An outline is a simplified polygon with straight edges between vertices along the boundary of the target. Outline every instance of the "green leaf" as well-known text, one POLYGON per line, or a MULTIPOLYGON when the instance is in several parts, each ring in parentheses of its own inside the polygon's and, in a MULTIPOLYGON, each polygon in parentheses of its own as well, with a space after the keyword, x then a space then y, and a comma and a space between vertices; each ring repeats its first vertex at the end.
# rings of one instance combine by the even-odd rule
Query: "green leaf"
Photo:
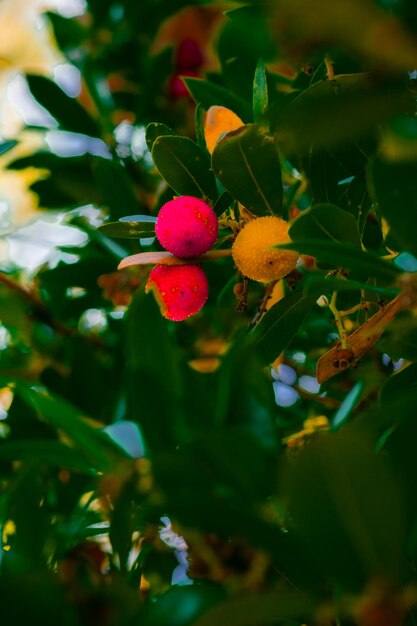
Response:
POLYGON ((377 286, 369 282, 364 282, 347 279, 314 277, 308 279, 305 285, 304 290, 307 295, 318 297, 323 294, 328 294, 334 291, 343 292, 356 291, 363 290, 383 295, 389 297, 394 297, 398 294, 400 290, 395 288, 389 288, 377 286))
POLYGON ((152 150, 153 160, 161 175, 170 186, 180 195, 187 195, 206 198, 214 201, 218 198, 218 193, 215 178, 210 168, 210 160, 206 152, 190 139, 185 137, 161 136, 155 140, 152 150))
POLYGON ((375 453, 364 432, 345 429, 333 434, 323 434, 302 449, 287 465, 283 474, 283 498, 288 504, 288 510, 296 540, 305 546, 307 555, 311 554, 315 558, 318 568, 328 580, 344 585, 350 590, 363 588, 363 584, 374 577, 385 576, 394 584, 400 574, 405 554, 404 511, 400 488, 385 458, 375 453))
POLYGON ((358 222, 360 231, 362 233, 371 204, 369 197, 365 172, 369 159, 369 155, 375 151, 374 139, 361 141, 360 143, 346 142, 330 151, 324 148, 311 148, 302 163, 307 178, 309 182, 309 188, 312 198, 312 204, 325 203, 331 203, 350 212, 358 222))
POLYGON ((152 151, 153 145, 155 141, 158 137, 167 136, 177 136, 176 132, 166 125, 162 123, 149 123, 146 128, 146 141, 149 151, 152 151))
POLYGON ((30 386, 18 381, 15 385, 15 389, 18 394, 53 426, 61 430, 71 439, 93 464, 94 469, 105 470, 111 470, 119 463, 129 458, 117 444, 103 432, 89 424, 74 406, 59 397, 47 392, 44 388, 30 386))
POLYGON ((293 241, 311 239, 327 239, 336 242, 340 241, 360 247, 360 237, 358 227, 353 215, 334 205, 330 204, 317 204, 307 210, 302 212, 292 224, 289 231, 289 235, 293 241))
POLYGON ((407 251, 417 255, 417 241, 415 235, 415 217, 417 209, 417 192, 415 184, 417 176, 417 162, 392 162, 384 160, 380 157, 375 157, 371 163, 370 170, 373 189, 381 212, 388 222, 396 239, 407 251))
POLYGON ((343 0, 335 4, 332 0, 323 0, 313 3, 308 0, 281 0, 271 5, 273 12, 271 19, 275 35, 279 41, 282 36, 299 50, 306 50, 306 54, 311 53, 311 57, 319 57, 329 50, 344 52, 337 59, 351 60, 355 59, 363 66, 375 68, 375 81, 380 77, 380 69, 384 68, 383 76, 398 75, 402 77, 414 64, 417 53, 417 45, 413 35, 408 28, 408 17, 402 25, 395 17, 395 11, 403 8, 386 2, 364 2, 360 0, 343 0))
POLYGON ((358 402, 361 396, 364 389, 364 381, 358 381, 352 388, 346 396, 337 411, 333 417, 332 422, 332 429, 335 430, 339 429, 347 420, 351 414, 358 402))
POLYGON ((18 144, 18 140, 9 140, 1 143, 0 144, 0 156, 4 154, 12 149, 18 144))
POLYGON ((231 91, 221 86, 209 81, 195 78, 183 78, 184 82, 194 100, 199 103, 207 110, 214 105, 223 106, 231 110, 239 116, 244 122, 248 122, 252 121, 252 113, 250 104, 243 99, 237 96, 231 91))
POLYGON ((171 445, 182 439, 186 431, 184 425, 185 417, 180 409, 183 390, 181 354, 169 331, 169 322, 163 318, 152 294, 146 295, 143 289, 138 289, 134 296, 127 314, 126 325, 126 340, 125 355, 127 374, 127 388, 128 416, 138 422, 146 440, 152 451, 171 445))
POLYGON ((269 214, 280 215, 282 210, 282 202, 283 192, 282 187, 280 159, 273 138, 266 133, 260 126, 250 124, 229 133, 217 144, 212 156, 213 169, 224 186, 235 199, 239 201, 248 209, 256 214, 261 216, 269 214))
MULTIPOLYGON (((148 216, 151 218, 146 221, 122 221, 105 223, 98 227, 98 230, 103 234, 109 237, 119 238, 136 239, 151 236, 154 234, 155 226, 155 218, 148 216)), ((134 216, 138 218, 142 216, 134 216)))
POLYGON ((217 626, 221 624, 229 626, 264 626, 270 624, 293 622, 302 623, 308 623, 315 610, 315 602, 302 593, 291 591, 270 591, 256 594, 252 594, 227 601, 211 609, 196 622, 193 626, 217 626))
POLYGON ((250 7, 246 5, 234 10, 225 11, 227 19, 217 39, 216 49, 221 66, 221 74, 225 83, 235 94, 248 100, 252 100, 253 88, 253 78, 258 60, 261 56, 264 61, 271 62, 276 59, 277 47, 271 31, 269 17, 269 6, 265 3, 250 7))
POLYGON ((57 13, 51 12, 47 12, 48 21, 52 23, 54 34, 60 49, 71 51, 80 45, 82 41, 86 38, 87 34, 86 28, 78 20, 66 18, 57 13))
POLYGON ((392 375, 382 387, 380 397, 380 403, 383 405, 398 396, 399 397, 405 391, 412 391, 417 392, 417 363, 412 363, 408 366, 399 372, 392 375))
POLYGON ((265 119, 268 108, 268 88, 265 67, 262 59, 259 59, 256 67, 253 86, 253 115, 255 124, 262 123, 265 119))
POLYGON ((200 584, 182 586, 174 586, 164 594, 158 597, 154 597, 154 601, 148 605, 143 621, 143 626, 181 626, 193 626, 197 618, 224 598, 224 592, 221 587, 210 585, 206 585, 200 584))
POLYGON ((349 74, 336 76, 332 79, 318 82, 289 101, 286 107, 277 108, 277 115, 272 122, 277 131, 277 141, 285 152, 308 151, 312 145, 316 147, 332 147, 349 140, 354 140, 376 130, 376 125, 388 121, 393 115, 410 110, 411 104, 410 98, 401 83, 387 84, 378 84, 370 74, 349 74))
POLYGON ((115 159, 96 158, 93 162, 93 168, 94 174, 97 184, 101 190, 103 197, 103 203, 111 209, 111 217, 122 217, 128 213, 135 214, 140 207, 139 201, 135 194, 132 180, 123 165, 115 159))
POLYGON ((352 270, 355 278, 362 278, 366 281, 371 276, 379 280, 392 283, 401 274, 401 270, 391 263, 379 257, 375 254, 369 251, 364 251, 351 245, 322 240, 300 240, 295 243, 283 244, 276 246, 279 248, 295 250, 302 254, 310 255, 327 264, 331 264, 335 268, 344 268, 352 270))
POLYGON ((232 203, 233 199, 230 194, 226 191, 221 194, 216 202, 213 207, 213 209, 215 212, 217 216, 221 216, 223 212, 227 210, 232 203))
POLYGON ((31 91, 36 100, 49 111, 59 124, 62 129, 95 137, 100 136, 101 132, 99 127, 95 120, 90 116, 77 100, 68 96, 52 81, 44 76, 36 75, 28 75, 26 77, 31 91))
POLYGON ((204 150, 206 150, 206 145, 204 129, 205 117, 205 110, 201 103, 198 103, 195 109, 194 117, 194 121, 196 138, 197 145, 198 145, 204 150))
POLYGON ((50 440, 41 440, 32 439, 28 440, 8 441, 0 444, 0 461, 10 461, 14 460, 41 463, 45 463, 60 468, 64 468, 77 471, 88 474, 93 472, 91 464, 83 454, 79 451, 69 447, 58 441, 50 440))
POLYGON ((301 326, 307 315, 314 305, 316 297, 306 296, 302 290, 291 293, 275 304, 264 316, 258 324, 251 332, 248 337, 250 341, 254 343, 264 358, 265 363, 272 363, 279 355, 289 344, 301 326))
MULTIPOLYGON (((198 441, 199 454, 205 463, 210 466, 213 479, 229 488, 237 495, 242 497, 245 501, 255 503, 264 501, 275 487, 270 474, 272 468, 268 448, 258 438, 255 434, 248 432, 244 429, 235 426, 212 431, 206 430, 202 439, 198 441), (251 458, 251 464, 248 466, 248 458, 251 458)), ((270 385, 270 380, 262 373, 265 383, 270 385)), ((273 393, 271 388, 271 401, 273 402, 273 393)), ((248 426, 242 423, 238 426, 248 426)), ((256 363, 260 368, 260 362, 256 363)))

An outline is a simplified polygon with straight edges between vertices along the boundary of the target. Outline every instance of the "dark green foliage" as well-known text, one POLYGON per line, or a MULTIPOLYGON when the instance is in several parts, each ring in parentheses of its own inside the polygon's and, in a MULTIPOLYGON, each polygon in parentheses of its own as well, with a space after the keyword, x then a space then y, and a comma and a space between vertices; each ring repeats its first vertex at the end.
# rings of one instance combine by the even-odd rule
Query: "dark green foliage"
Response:
MULTIPOLYGON (((29 72, 27 78, 32 95, 54 118, 67 139, 86 141, 64 157, 44 145, 31 153, 22 135, 0 143, 1 166, 13 177, 25 177, 41 208, 49 210, 45 239, 54 220, 77 229, 82 245, 54 242, 54 255, 28 270, 29 246, 0 267, 0 594, 4 624, 38 623, 71 626, 267 626, 310 624, 407 626, 415 623, 417 532, 417 436, 416 221, 417 125, 415 121, 417 13, 413 2, 302 0, 238 3, 225 14, 217 1, 161 0, 88 0, 86 16, 73 19, 47 13, 60 49, 81 73, 82 89, 78 98, 70 98, 49 78, 29 72), (154 295, 146 292, 149 252, 153 259, 175 262, 154 238, 159 207, 181 194, 207 199, 219 219, 219 236, 209 254, 186 263, 200 263, 208 278, 209 296, 202 310, 179 324, 163 317, 154 295), (235 236, 248 220, 268 215, 288 220, 290 240, 250 252, 255 262, 279 249, 299 252, 298 265, 282 280, 265 284, 244 279, 230 253, 235 236), (214 129, 219 138, 212 155, 205 135, 206 111, 214 105, 232 110, 245 124, 232 132, 218 110, 214 129), (317 386, 316 365, 335 346, 337 362, 350 361, 317 386), (138 265, 117 271, 119 262, 134 255, 138 265), (367 344, 358 359, 358 337, 367 344)), ((38 231, 14 230, 5 199, 1 227, 13 253, 18 241, 40 247, 38 231)), ((175 282, 160 297, 183 297, 175 282)))

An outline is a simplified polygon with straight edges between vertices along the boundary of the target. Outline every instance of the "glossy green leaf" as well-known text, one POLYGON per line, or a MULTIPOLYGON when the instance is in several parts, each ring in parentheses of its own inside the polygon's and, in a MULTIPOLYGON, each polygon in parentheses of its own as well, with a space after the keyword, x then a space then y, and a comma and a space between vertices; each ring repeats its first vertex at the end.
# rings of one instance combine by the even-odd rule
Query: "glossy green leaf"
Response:
POLYGON ((36 75, 30 75, 26 77, 31 91, 36 100, 49 111, 56 120, 62 129, 96 137, 100 136, 101 132, 99 127, 95 120, 90 116, 77 100, 68 96, 52 81, 44 76, 36 75))
POLYGON ((300 214, 292 224, 289 231, 289 235, 293 241, 311 239, 324 239, 336 242, 344 242, 355 246, 360 247, 360 237, 356 221, 351 214, 336 206, 331 204, 317 204, 300 214))
POLYGON ((379 157, 375 157, 371 163, 370 171, 373 189, 381 212, 388 222, 396 239, 409 252, 417 255, 417 243, 415 235, 415 214, 417 210, 417 195, 415 187, 415 182, 417 175, 417 161, 405 162, 387 161, 379 157))
POLYGON ((66 401, 48 392, 44 389, 18 382, 16 386, 16 390, 20 396, 54 427, 60 429, 69 437, 94 465, 94 469, 112 469, 119 463, 129 458, 124 452, 113 440, 100 430, 90 425, 75 407, 66 401))
POLYGON ((170 186, 180 195, 188 195, 205 198, 216 201, 218 194, 215 178, 210 168, 210 161, 206 152, 190 139, 185 137, 161 136, 153 142, 152 154, 153 160, 161 175, 170 186))
POLYGON ((253 88, 253 107, 254 123, 262 123, 265 119, 268 108, 268 87, 264 64, 262 59, 259 60, 256 67, 253 88))
POLYGON ((256 327, 249 333, 249 340, 255 343, 261 354, 265 363, 270 363, 274 361, 289 344, 301 326, 304 320, 314 305, 316 298, 311 296, 306 296, 302 290, 290 293, 272 307, 263 317, 256 327))
POLYGON ((246 125, 235 131, 230 132, 217 144, 212 157, 213 169, 224 186, 234 198, 242 203, 247 209, 260 216, 269 215, 280 215, 282 210, 282 200, 283 192, 282 187, 280 159, 273 139, 259 125, 246 125))
POLYGON ((143 237, 153 236, 155 228, 155 217, 149 221, 122 221, 105 223, 97 228, 101 233, 109 237, 119 238, 136 239, 143 237))
POLYGON ((301 240, 294 243, 277 246, 278 247, 297 251, 302 254, 310 255, 327 264, 331 264, 335 268, 343 268, 351 270, 354 278, 360 278, 367 279, 371 276, 379 280, 392 283, 401 274, 401 270, 391 263, 379 257, 375 254, 369 251, 364 251, 351 245, 322 240, 301 240))
POLYGON ((167 136, 177 136, 177 133, 165 124, 161 123, 149 123, 146 128, 146 142, 149 150, 152 151, 153 145, 155 141, 158 137, 167 136))
POLYGON ((248 122, 252 121, 252 116, 251 105, 243 99, 237 96, 230 90, 215 83, 205 80, 193 78, 184 78, 184 81, 193 98, 197 103, 201 103, 203 107, 207 110, 214 105, 223 106, 230 109, 240 117, 244 122, 248 122))

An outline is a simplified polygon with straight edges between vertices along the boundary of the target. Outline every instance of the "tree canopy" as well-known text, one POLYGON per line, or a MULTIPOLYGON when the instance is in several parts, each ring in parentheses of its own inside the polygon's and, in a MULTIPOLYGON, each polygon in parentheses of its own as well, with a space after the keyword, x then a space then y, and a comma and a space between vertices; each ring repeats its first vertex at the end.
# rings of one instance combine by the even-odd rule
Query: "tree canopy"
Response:
POLYGON ((100 0, 49 2, 2 0, 0 7, 0 481, 0 595, 5 623, 117 626, 253 626, 305 624, 413 625, 417 600, 415 560, 417 553, 417 362, 417 120, 417 7, 412 0, 270 0, 266 1, 100 0))

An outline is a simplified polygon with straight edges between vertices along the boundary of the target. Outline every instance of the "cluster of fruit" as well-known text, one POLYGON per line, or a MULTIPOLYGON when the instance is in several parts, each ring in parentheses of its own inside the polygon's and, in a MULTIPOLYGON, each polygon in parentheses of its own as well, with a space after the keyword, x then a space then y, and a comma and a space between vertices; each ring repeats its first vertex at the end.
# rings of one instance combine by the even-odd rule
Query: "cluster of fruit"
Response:
MULTIPOLYGON (((154 267, 149 276, 146 286, 146 292, 152 290, 160 306, 162 314, 167 318, 174 321, 181 321, 198 312, 206 303, 208 296, 208 283, 206 275, 201 266, 196 262, 191 262, 210 250, 216 241, 218 233, 218 220, 213 209, 203 200, 190 196, 184 196, 175 198, 163 205, 158 215, 155 228, 157 239, 166 250, 176 257, 175 264, 159 264, 154 267)), ((277 245, 289 242, 290 238, 288 233, 289 223, 279 217, 267 216, 250 220, 239 231, 232 246, 231 253, 236 266, 243 276, 262 283, 268 283, 281 279, 294 269, 299 255, 295 252, 276 248, 277 245)))
MULTIPOLYGON (((163 205, 159 212, 155 228, 156 237, 162 246, 178 258, 186 260, 198 257, 211 249, 217 239, 218 229, 218 221, 214 210, 203 200, 190 196, 184 196, 175 198, 163 205)), ((199 264, 185 262, 181 264, 169 265, 158 264, 154 267, 149 276, 146 286, 146 291, 152 290, 160 306, 162 314, 167 318, 174 321, 181 321, 198 312, 206 303, 208 296, 208 282, 205 272, 199 264)))

